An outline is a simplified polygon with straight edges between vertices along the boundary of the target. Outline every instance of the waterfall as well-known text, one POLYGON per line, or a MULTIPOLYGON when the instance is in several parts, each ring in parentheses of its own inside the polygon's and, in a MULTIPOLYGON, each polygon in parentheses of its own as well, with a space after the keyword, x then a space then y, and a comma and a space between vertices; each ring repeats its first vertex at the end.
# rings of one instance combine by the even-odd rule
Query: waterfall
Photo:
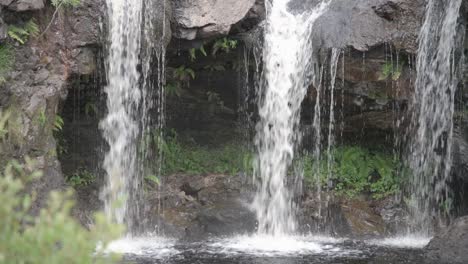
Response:
POLYGON ((128 214, 129 202, 137 187, 136 160, 137 155, 136 144, 140 132, 136 112, 137 114, 142 96, 141 88, 139 88, 140 74, 137 68, 139 61, 141 38, 140 32, 142 20, 142 0, 107 0, 109 23, 109 51, 107 64, 108 70, 108 84, 105 88, 107 99, 108 114, 100 124, 105 139, 109 145, 109 150, 106 154, 103 166, 107 174, 107 181, 103 191, 105 203, 105 211, 108 216, 119 223, 131 220, 128 214))
POLYGON ((292 14, 288 7, 289 0, 266 1, 267 18, 265 32, 265 40, 263 52, 263 71, 261 89, 261 96, 259 100, 259 113, 260 119, 256 128, 257 132, 255 142, 258 153, 258 189, 253 202, 253 206, 257 214, 259 234, 276 235, 290 234, 296 231, 296 224, 291 191, 288 188, 288 171, 294 157, 296 144, 300 141, 299 125, 301 104, 306 94, 308 86, 313 77, 311 61, 312 56, 311 35, 314 22, 325 10, 328 4, 324 2, 317 5, 312 11, 301 14, 292 14))
MULTIPOLYGON (((107 0, 109 30, 108 31, 107 83, 106 89, 108 114, 99 125, 110 148, 105 156, 103 167, 106 172, 106 184, 102 192, 107 216, 118 223, 125 224, 130 232, 134 232, 137 226, 135 221, 140 215, 140 203, 143 178, 149 173, 158 176, 158 172, 147 168, 148 163, 157 163, 158 153, 154 153, 149 150, 153 145, 149 144, 149 140, 154 140, 151 127, 156 126, 157 133, 161 133, 161 129, 164 124, 164 68, 165 62, 164 37, 165 19, 163 14, 162 31, 162 38, 157 35, 161 32, 155 20, 158 16, 156 10, 160 10, 160 2, 165 15, 165 1, 139 0, 107 0), (152 119, 156 114, 158 118, 155 126, 152 119), (153 76, 157 76, 157 80, 153 76)), ((139 227, 145 222, 139 221, 139 227)))
POLYGON ((413 113, 411 131, 415 134, 411 137, 411 141, 408 160, 412 175, 411 182, 411 192, 410 206, 413 232, 430 235, 431 231, 431 223, 442 203, 448 202, 446 193, 447 189, 446 183, 451 169, 451 151, 453 128, 454 98, 458 81, 459 56, 454 56, 457 49, 456 37, 458 20, 462 0, 443 1, 431 0, 427 3, 425 20, 421 30, 419 40, 419 48, 417 60, 417 77, 415 85, 415 91, 412 101, 413 113))

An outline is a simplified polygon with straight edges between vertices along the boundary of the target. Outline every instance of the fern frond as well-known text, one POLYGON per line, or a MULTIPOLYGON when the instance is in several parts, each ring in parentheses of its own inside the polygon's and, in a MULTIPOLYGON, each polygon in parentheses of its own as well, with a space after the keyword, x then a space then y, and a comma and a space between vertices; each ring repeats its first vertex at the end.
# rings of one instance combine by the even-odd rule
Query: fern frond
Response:
POLYGON ((40 31, 39 27, 34 20, 35 19, 31 19, 25 24, 24 29, 24 30, 29 33, 29 35, 36 37, 38 36, 40 31))

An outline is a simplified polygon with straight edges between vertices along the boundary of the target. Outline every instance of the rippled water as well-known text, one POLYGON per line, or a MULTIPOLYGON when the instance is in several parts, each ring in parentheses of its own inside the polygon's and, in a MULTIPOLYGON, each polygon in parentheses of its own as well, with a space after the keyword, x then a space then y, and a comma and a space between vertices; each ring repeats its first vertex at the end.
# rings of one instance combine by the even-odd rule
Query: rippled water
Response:
POLYGON ((422 247, 426 245, 427 240, 407 237, 377 240, 360 241, 317 236, 288 236, 282 237, 260 236, 238 236, 233 238, 215 239, 199 242, 179 242, 170 239, 154 238, 145 238, 123 239, 110 244, 109 251, 124 253, 124 263, 139 263, 144 264, 155 263, 180 264, 191 263, 224 264, 233 263, 245 264, 249 263, 260 264, 299 264, 342 263, 346 264, 365 263, 385 264, 394 263, 424 263, 422 247))

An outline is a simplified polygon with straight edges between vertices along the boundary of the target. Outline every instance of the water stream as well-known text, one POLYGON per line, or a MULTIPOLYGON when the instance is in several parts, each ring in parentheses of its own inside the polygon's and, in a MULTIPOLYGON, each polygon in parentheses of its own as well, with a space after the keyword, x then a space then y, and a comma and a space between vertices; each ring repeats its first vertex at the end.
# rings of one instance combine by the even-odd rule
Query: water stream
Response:
POLYGON ((299 15, 290 13, 288 6, 289 0, 275 0, 271 2, 266 1, 267 19, 264 42, 262 93, 259 104, 260 121, 257 125, 257 135, 255 140, 258 152, 258 169, 260 184, 253 203, 258 219, 258 233, 276 236, 292 234, 297 230, 292 195, 287 182, 296 182, 288 178, 288 171, 294 157, 296 144, 300 141, 300 135, 298 127, 301 104, 306 94, 308 85, 312 74, 310 61, 312 50, 310 37, 314 22, 326 9, 328 3, 321 3, 311 11, 299 15))
POLYGON ((455 58, 457 26, 462 0, 444 1, 431 0, 427 3, 425 20, 420 33, 418 57, 416 65, 417 75, 412 103, 413 107, 412 130, 410 149, 408 158, 411 171, 411 189, 410 208, 412 216, 412 232, 428 235, 432 233, 432 219, 437 218, 441 208, 447 211, 451 207, 448 195, 447 181, 451 167, 451 160, 453 127, 454 99, 458 81, 458 72, 460 60, 455 58))
POLYGON ((105 88, 108 112, 104 120, 100 124, 104 136, 110 148, 106 154, 103 166, 107 174, 107 180, 103 192, 106 213, 109 218, 121 224, 126 223, 130 230, 133 224, 130 210, 133 209, 131 205, 132 198, 138 191, 139 182, 136 168, 137 142, 140 132, 139 122, 137 114, 142 98, 142 92, 139 85, 140 73, 137 69, 139 62, 141 39, 140 31, 142 22, 142 0, 107 0, 109 22, 109 41, 107 65, 108 69, 108 84, 105 88))

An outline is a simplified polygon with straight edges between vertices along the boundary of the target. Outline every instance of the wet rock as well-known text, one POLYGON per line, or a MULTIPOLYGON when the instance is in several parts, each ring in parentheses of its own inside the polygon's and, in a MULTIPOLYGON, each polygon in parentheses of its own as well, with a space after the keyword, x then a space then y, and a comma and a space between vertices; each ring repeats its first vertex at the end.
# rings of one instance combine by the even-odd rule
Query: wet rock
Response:
POLYGON ((424 12, 424 0, 358 0, 354 1, 340 0, 331 2, 329 8, 316 22, 314 26, 314 43, 321 47, 331 48, 333 47, 337 48, 352 47, 357 50, 362 51, 366 51, 370 48, 385 43, 390 43, 398 49, 413 53, 417 52, 417 40, 424 12))
POLYGON ((439 233, 434 237, 426 248, 426 256, 431 260, 438 263, 446 263, 455 264, 468 263, 468 217, 463 217, 457 219, 447 228, 439 233))
POLYGON ((8 30, 8 27, 1 17, 1 10, 0 13, 0 41, 4 41, 8 36, 7 34, 8 30))
POLYGON ((9 9, 13 11, 19 11, 38 10, 44 8, 44 0, 0 0, 0 5, 6 6, 9 9))
POLYGON ((384 223, 382 217, 376 213, 369 203, 368 201, 359 199, 354 199, 341 202, 341 207, 346 220, 352 232, 352 236, 359 237, 375 237, 383 235, 385 230, 384 223))
POLYGON ((173 6, 173 16, 175 28, 174 36, 177 38, 191 40, 198 38, 206 38, 228 34, 232 26, 243 19, 255 4, 255 0, 227 0, 223 1, 207 0, 179 0, 172 2, 173 6))
POLYGON ((468 125, 466 121, 461 123, 462 127, 455 128, 452 149, 453 161, 452 170, 451 174, 452 178, 450 185, 455 198, 455 205, 459 215, 464 215, 468 214, 468 198, 466 195, 468 192, 468 125))
POLYGON ((247 193, 243 190, 244 186, 240 176, 216 175, 173 175, 168 178, 159 194, 157 193, 150 193, 146 198, 152 201, 158 200, 158 202, 148 202, 148 204, 162 204, 164 209, 159 212, 157 207, 153 206, 147 210, 147 219, 158 219, 148 224, 151 226, 158 226, 164 229, 166 234, 171 235, 189 240, 203 239, 211 236, 224 236, 236 234, 254 232, 256 221, 255 215, 249 208, 247 204, 251 194, 247 193))
POLYGON ((378 237, 384 235, 389 228, 387 223, 379 212, 378 207, 372 200, 364 197, 346 198, 348 197, 339 197, 332 193, 322 193, 320 201, 315 193, 308 192, 304 200, 298 203, 298 209, 300 228, 301 232, 307 233, 309 232, 328 233, 335 236, 361 238, 378 237))

